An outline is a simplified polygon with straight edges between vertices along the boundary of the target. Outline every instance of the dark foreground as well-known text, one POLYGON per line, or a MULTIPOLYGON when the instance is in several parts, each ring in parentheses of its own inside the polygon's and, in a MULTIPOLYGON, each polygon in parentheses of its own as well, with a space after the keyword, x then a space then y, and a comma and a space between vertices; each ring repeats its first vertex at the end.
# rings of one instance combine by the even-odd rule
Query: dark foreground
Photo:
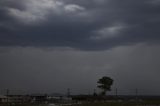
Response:
POLYGON ((0 106, 160 106, 160 101, 155 100, 155 101, 153 100, 151 101, 141 101, 137 102, 133 101, 111 101, 105 102, 107 101, 102 101, 86 102, 80 102, 76 104, 55 104, 57 105, 51 104, 7 104, 9 105, 5 104, 0 104, 0 106))
POLYGON ((98 102, 88 103, 84 103, 76 105, 77 104, 71 106, 160 106, 160 101, 147 101, 145 102, 98 102))

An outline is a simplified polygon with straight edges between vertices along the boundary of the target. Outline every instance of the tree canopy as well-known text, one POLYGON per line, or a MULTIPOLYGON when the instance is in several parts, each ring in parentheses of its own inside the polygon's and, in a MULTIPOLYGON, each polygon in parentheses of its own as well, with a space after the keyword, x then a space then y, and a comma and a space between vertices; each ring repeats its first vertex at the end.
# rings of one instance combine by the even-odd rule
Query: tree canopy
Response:
POLYGON ((100 85, 96 86, 101 89, 102 89, 102 95, 105 95, 107 91, 111 91, 111 86, 113 83, 113 79, 109 78, 111 77, 103 76, 105 77, 100 78, 97 83, 100 85))

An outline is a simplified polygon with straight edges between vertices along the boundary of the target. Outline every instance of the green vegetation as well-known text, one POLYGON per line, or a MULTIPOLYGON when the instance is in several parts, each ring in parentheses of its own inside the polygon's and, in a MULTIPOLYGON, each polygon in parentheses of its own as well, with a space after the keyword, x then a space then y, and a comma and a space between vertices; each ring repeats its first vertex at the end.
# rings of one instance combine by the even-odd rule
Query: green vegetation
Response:
POLYGON ((72 105, 73 106, 156 106, 160 105, 160 101, 150 101, 136 102, 119 102, 113 101, 115 102, 90 102, 86 103, 88 102, 85 103, 72 105))
POLYGON ((49 106, 45 104, 7 104, 9 105, 5 104, 0 104, 0 106, 49 106))
MULTIPOLYGON (((156 106, 160 105, 160 100, 148 100, 146 101, 137 102, 135 101, 131 102, 127 101, 120 101, 122 102, 114 101, 107 102, 103 101, 91 102, 84 102, 80 104, 66 105, 63 106, 156 106)), ((8 105, 0 104, 0 106, 49 106, 46 104, 22 104, 12 105, 8 105)), ((64 105, 59 105, 62 106, 64 105)))

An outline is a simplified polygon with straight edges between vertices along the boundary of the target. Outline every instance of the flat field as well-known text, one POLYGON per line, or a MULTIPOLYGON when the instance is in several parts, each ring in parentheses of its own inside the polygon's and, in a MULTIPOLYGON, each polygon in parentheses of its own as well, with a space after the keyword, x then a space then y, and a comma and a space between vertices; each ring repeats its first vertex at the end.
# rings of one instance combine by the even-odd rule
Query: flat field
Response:
POLYGON ((155 100, 157 101, 151 100, 153 101, 148 101, 134 102, 114 102, 116 101, 112 102, 88 102, 80 104, 75 104, 70 106, 160 106, 160 101, 155 100))
MULTIPOLYGON (((135 102, 125 102, 127 101, 123 102, 125 101, 119 102, 114 101, 110 102, 103 102, 105 101, 99 102, 84 102, 80 104, 76 104, 70 105, 72 104, 68 105, 70 104, 60 105, 54 105, 57 106, 160 106, 160 100, 151 100, 147 101, 135 102)), ((9 104, 11 105, 4 104, 0 104, 0 106, 49 106, 51 105, 43 104, 19 104, 13 105, 9 104)))

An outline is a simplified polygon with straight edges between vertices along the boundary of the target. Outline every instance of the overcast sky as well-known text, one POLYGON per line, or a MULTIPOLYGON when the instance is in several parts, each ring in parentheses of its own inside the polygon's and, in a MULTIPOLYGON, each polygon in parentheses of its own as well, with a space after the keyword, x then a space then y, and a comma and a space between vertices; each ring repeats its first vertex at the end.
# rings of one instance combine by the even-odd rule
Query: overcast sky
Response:
POLYGON ((160 95, 160 76, 160 15, 160 0, 141 0, 137 1, 133 0, 0 0, 0 90, 3 91, 7 88, 13 91, 19 91, 31 93, 37 92, 49 93, 54 92, 65 93, 68 87, 70 88, 72 93, 92 93, 97 85, 97 80, 103 76, 108 76, 114 79, 114 83, 112 87, 114 94, 114 89, 118 88, 120 94, 134 94, 137 87, 139 90, 139 94, 155 94, 160 95))

